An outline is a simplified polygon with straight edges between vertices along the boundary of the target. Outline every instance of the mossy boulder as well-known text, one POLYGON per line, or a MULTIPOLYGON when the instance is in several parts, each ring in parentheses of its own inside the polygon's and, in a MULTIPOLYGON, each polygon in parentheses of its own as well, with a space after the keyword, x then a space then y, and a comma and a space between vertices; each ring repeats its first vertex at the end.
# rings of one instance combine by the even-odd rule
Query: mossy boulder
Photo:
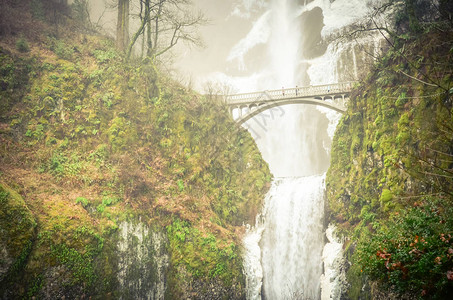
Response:
POLYGON ((32 214, 19 194, 5 184, 0 182, 0 283, 3 284, 5 278, 11 276, 20 271, 26 264, 36 236, 36 223, 32 214))

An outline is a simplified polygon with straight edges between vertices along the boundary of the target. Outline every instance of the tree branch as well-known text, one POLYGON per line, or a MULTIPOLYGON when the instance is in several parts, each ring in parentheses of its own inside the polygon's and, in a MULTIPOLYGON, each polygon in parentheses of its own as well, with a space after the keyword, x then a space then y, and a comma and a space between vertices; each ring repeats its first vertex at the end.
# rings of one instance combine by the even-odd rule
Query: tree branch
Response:
POLYGON ((420 82, 421 83, 431 86, 436 87, 438 87, 438 85, 426 82, 410 75, 401 70, 399 70, 399 72, 408 77, 415 80, 420 82))

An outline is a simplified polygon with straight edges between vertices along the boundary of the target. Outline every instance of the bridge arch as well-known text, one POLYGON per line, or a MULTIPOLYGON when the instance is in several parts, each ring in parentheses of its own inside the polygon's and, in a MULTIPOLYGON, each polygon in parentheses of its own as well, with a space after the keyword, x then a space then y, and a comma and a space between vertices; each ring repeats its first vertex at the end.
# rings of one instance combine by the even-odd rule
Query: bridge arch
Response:
POLYGON ((324 100, 320 100, 319 98, 298 98, 296 99, 289 99, 270 102, 256 107, 256 109, 250 111, 246 114, 240 117, 235 120, 238 125, 241 125, 247 121, 254 117, 260 113, 275 107, 287 105, 292 104, 304 104, 317 105, 325 107, 341 113, 344 113, 346 110, 346 108, 331 102, 328 102, 324 100))
POLYGON ((319 105, 343 113, 347 110, 343 105, 347 101, 354 82, 343 82, 341 83, 312 86, 299 87, 281 90, 270 90, 224 96, 224 102, 229 108, 230 113, 234 117, 233 111, 237 110, 240 115, 234 120, 240 125, 262 112, 273 108, 290 104, 302 104, 319 105))

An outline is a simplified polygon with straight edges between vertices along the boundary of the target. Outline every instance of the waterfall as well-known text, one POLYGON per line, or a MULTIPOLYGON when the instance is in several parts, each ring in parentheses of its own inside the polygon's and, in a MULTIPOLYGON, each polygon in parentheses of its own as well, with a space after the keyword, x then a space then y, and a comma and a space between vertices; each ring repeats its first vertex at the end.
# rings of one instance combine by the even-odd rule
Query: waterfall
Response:
POLYGON ((275 179, 265 201, 265 210, 258 218, 256 227, 249 228, 244 243, 248 252, 246 256, 245 263, 248 290, 247 299, 261 299, 261 287, 264 287, 264 295, 266 299, 290 299, 301 298, 318 299, 320 295, 320 283, 319 279, 322 274, 322 264, 321 255, 324 244, 322 222, 324 210, 323 200, 325 175, 315 175, 305 177, 283 178, 275 179))
MULTIPOLYGON (((330 227, 327 235, 329 244, 325 246, 324 213, 325 176, 329 163, 330 146, 334 129, 339 119, 339 114, 323 109, 298 105, 289 105, 282 108, 278 116, 272 114, 252 119, 245 124, 250 131, 275 177, 271 187, 264 201, 262 212, 257 218, 255 226, 249 226, 244 241, 244 269, 247 287, 247 299, 332 299, 339 299, 342 290, 331 283, 338 283, 336 270, 331 269, 334 263, 341 254, 341 243, 336 242, 330 227), (323 275, 323 265, 327 271, 323 275)), ((299 24, 303 15, 317 8, 323 10, 324 24, 320 37, 329 34, 335 30, 350 23, 367 12, 367 4, 363 1, 338 0, 333 2, 326 0, 303 1, 303 5, 299 6, 290 0, 272 0, 266 15, 267 27, 263 21, 256 23, 268 37, 266 55, 268 64, 259 83, 254 89, 277 89, 283 86, 293 87, 302 81, 314 84, 334 83, 339 81, 339 65, 344 68, 345 63, 339 61, 349 48, 339 44, 329 44, 321 56, 304 58, 302 40, 302 36, 299 24)), ((353 74, 357 69, 355 52, 353 61, 349 61, 353 74)), ((254 27, 251 31, 260 32, 254 27)))
MULTIPOLYGON (((244 241, 246 251, 244 263, 247 280, 247 299, 287 299, 300 298, 319 299, 321 291, 320 279, 323 273, 322 254, 324 243, 323 225, 324 207, 324 174, 328 166, 328 156, 325 150, 328 138, 327 129, 329 121, 326 116, 314 108, 297 105, 283 107, 280 117, 267 118, 266 126, 256 126, 260 118, 248 122, 247 127, 254 129, 255 139, 264 157, 269 163, 271 171, 276 177, 266 197, 262 214, 258 217, 255 227, 250 227, 244 241)), ((300 34, 297 30, 297 11, 293 1, 278 1, 274 0, 271 5, 270 22, 270 40, 268 49, 269 65, 271 76, 270 84, 284 84, 290 87, 295 86, 298 70, 300 34)))
POLYGON ((264 295, 266 299, 291 299, 298 298, 318 299, 320 295, 320 283, 319 279, 322 274, 322 261, 321 256, 323 245, 323 230, 322 221, 324 209, 323 197, 324 185, 324 175, 319 175, 305 177, 282 179, 277 179, 274 183, 266 204, 264 231, 260 244, 262 251, 262 257, 261 264, 265 275, 263 279, 264 295))

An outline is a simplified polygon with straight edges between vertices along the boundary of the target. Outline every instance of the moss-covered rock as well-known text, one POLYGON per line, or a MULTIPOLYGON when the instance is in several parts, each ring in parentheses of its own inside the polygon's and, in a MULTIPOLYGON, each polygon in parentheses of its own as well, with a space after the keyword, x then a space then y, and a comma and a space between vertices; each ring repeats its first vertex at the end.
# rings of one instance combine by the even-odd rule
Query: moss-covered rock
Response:
POLYGON ((0 182, 0 286, 6 290, 8 282, 22 272, 28 261, 28 258, 33 246, 36 236, 36 222, 31 212, 20 195, 2 182, 0 182))
MULTIPOLYGON (((62 14, 57 34, 53 25, 24 14, 28 23, 43 27, 38 35, 17 23, 18 32, 27 38, 30 52, 21 52, 16 49, 14 35, 0 40, 0 82, 7 90, 1 90, 0 125, 0 171, 4 182, 27 196, 23 201, 37 222, 34 246, 27 249, 28 260, 20 260, 20 267, 14 278, 4 275, 2 283, 8 296, 19 298, 37 297, 46 299, 87 297, 100 298, 133 298, 165 294, 169 297, 222 298, 243 298, 245 286, 240 255, 240 242, 244 222, 253 223, 272 176, 247 130, 237 127, 225 107, 190 90, 161 74, 151 60, 128 62, 115 50, 113 40, 74 29, 74 21, 62 14), (169 257, 163 269, 157 263, 161 257, 169 257), (164 286, 164 292, 155 293, 156 286, 164 286)), ((21 253, 8 254, 12 259, 4 260, 7 274, 21 253)), ((20 249, 6 240, 2 240, 1 249, 20 249)), ((18 241, 31 240, 25 232, 18 241)), ((17 227, 6 222, 2 228, 17 227)))
POLYGON ((453 265, 453 256, 445 254, 448 250, 433 242, 429 246, 429 251, 447 259, 441 263, 443 275, 436 275, 437 269, 434 260, 429 258, 428 252, 414 256, 416 250, 403 247, 407 235, 441 235, 446 229, 427 217, 424 230, 412 221, 412 214, 418 214, 422 206, 438 210, 439 222, 450 222, 452 217, 446 212, 453 202, 452 194, 453 118, 451 87, 453 70, 451 63, 451 44, 444 41, 452 39, 451 27, 442 34, 434 30, 418 38, 413 39, 402 48, 392 48, 375 67, 369 76, 357 89, 351 98, 348 110, 338 125, 333 144, 331 165, 327 175, 327 189, 330 220, 336 222, 350 242, 348 257, 352 265, 348 274, 351 284, 349 296, 353 299, 374 298, 387 288, 400 297, 412 297, 442 298, 453 294, 452 282, 447 280, 447 272, 453 265), (408 260, 402 259, 400 255, 412 258, 408 260), (370 280, 377 281, 370 285, 370 280))

